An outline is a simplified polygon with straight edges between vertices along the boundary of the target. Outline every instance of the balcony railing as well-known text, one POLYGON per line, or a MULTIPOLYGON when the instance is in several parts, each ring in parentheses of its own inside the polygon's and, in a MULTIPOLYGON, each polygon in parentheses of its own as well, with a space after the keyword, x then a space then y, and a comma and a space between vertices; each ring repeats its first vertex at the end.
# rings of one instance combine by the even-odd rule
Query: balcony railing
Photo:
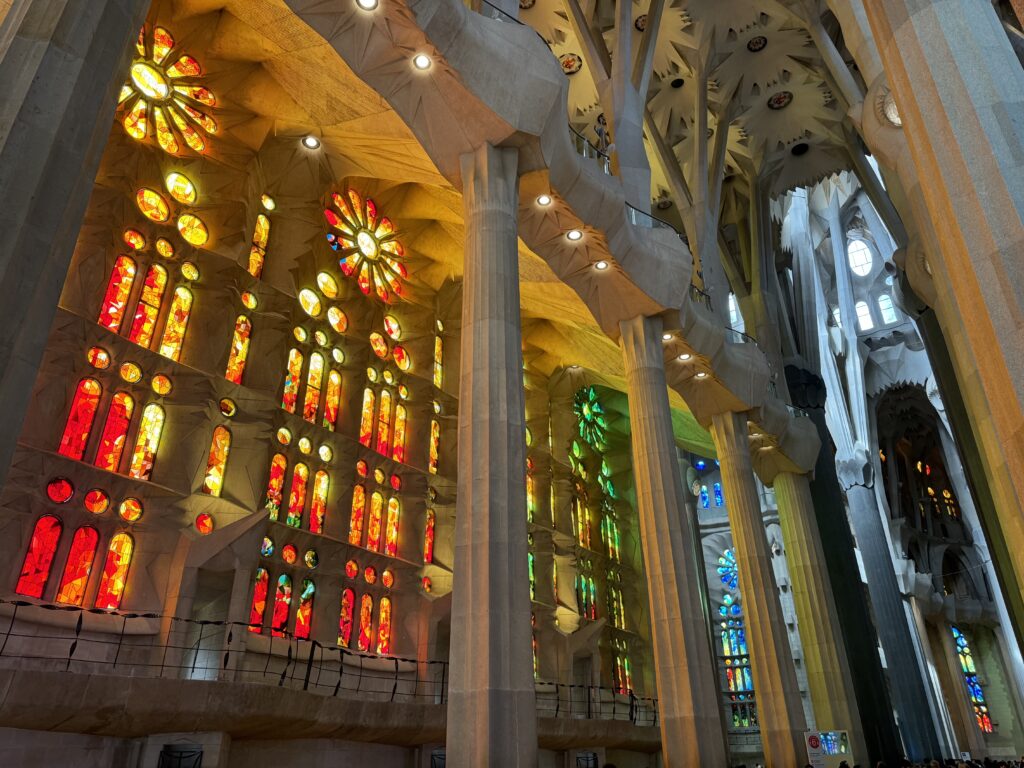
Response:
POLYGON ((612 175, 610 158, 605 152, 601 150, 570 124, 569 126, 570 135, 577 153, 583 157, 589 159, 595 159, 598 163, 605 174, 612 175))
POLYGON ((692 283, 689 285, 689 293, 692 301, 699 303, 706 307, 708 310, 713 312, 713 308, 712 299, 709 293, 692 283))
POLYGON ((655 229, 661 229, 673 232, 681 240, 688 245, 688 240, 685 234, 679 231, 675 226, 668 222, 658 218, 635 207, 627 202, 626 205, 628 218, 634 226, 655 229))
POLYGON ((504 11, 496 5, 486 0, 466 0, 466 5, 471 9, 489 18, 524 25, 522 21, 504 11))

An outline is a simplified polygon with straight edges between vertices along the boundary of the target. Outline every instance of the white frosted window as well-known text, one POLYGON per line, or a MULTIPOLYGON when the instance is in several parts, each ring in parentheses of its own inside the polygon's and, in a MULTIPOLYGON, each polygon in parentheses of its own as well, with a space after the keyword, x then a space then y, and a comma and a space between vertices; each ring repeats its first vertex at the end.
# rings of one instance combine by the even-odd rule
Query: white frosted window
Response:
POLYGON ((744 332, 744 321, 734 294, 730 293, 728 297, 728 304, 730 325, 735 331, 744 332))
POLYGON ((874 324, 869 307, 866 302, 861 301, 856 303, 855 308, 859 327, 861 331, 868 331, 874 328, 874 324))
POLYGON ((881 294, 878 298, 878 304, 882 319, 883 324, 891 324, 898 321, 898 316, 894 306, 893 300, 889 294, 881 294))
POLYGON ((871 273, 873 258, 867 244, 858 239, 850 241, 848 248, 848 259, 851 270, 858 276, 865 276, 871 273))

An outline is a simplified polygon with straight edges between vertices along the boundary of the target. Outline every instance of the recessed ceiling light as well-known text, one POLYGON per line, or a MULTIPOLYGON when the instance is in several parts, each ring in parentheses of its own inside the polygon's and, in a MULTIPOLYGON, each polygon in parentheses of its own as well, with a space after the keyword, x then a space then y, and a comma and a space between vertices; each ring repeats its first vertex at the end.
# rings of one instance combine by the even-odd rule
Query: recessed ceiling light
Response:
POLYGON ((678 356, 678 360, 683 361, 687 361, 691 359, 692 355, 689 353, 683 353, 678 356))
POLYGON ((572 364, 568 367, 572 370, 577 370, 581 367, 577 364, 572 364))
POLYGON ((414 67, 420 70, 426 70, 431 66, 432 62, 431 58, 426 53, 419 53, 414 56, 412 60, 414 67))
POLYGON ((662 334, 662 340, 664 341, 668 341, 672 339, 672 334, 667 332, 662 334))
POLYGON ((304 137, 300 140, 304 147, 311 150, 319 148, 321 144, 320 140, 316 136, 308 135, 304 137))
POLYGON ((572 229, 567 232, 566 236, 568 240, 573 241, 578 241, 582 239, 583 235, 581 231, 576 229, 572 229))
POLYGON ((547 206, 551 204, 552 200, 550 196, 546 194, 541 194, 537 199, 537 203, 541 206, 547 206))
POLYGON ((594 265, 595 269, 600 270, 606 270, 609 266, 608 262, 604 260, 599 260, 594 265))
POLYGON ((696 378, 702 379, 706 378, 708 374, 705 371, 701 371, 696 374, 696 378))
POLYGON ((355 0, 358 7, 364 10, 369 11, 375 10, 378 6, 378 0, 355 0))

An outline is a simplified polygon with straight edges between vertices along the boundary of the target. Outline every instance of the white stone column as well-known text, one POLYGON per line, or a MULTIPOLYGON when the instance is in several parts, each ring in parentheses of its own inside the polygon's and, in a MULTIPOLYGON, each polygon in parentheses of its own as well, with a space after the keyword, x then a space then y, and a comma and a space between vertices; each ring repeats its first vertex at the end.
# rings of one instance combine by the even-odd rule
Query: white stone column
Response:
POLYGON ((451 629, 450 674, 446 757, 451 768, 471 768, 491 764, 527 768, 537 765, 536 709, 532 661, 525 486, 525 428, 517 237, 518 163, 517 150, 484 145, 461 158, 466 236, 461 339, 461 369, 458 426, 458 489, 451 629))
POLYGON ((95 174, 110 131, 117 96, 130 61, 132 39, 137 35, 150 0, 17 0, 0 26, 0 230, 0 293, 4 299, 0 338, 0 400, 5 404, 0 425, 0 481, 8 469, 85 210, 92 191, 95 174))
MULTIPOLYGON (((226 662, 220 671, 220 679, 235 681, 242 666, 246 639, 249 634, 248 628, 240 624, 248 622, 254 584, 254 571, 251 566, 240 562, 236 559, 227 615, 228 622, 232 622, 225 633, 225 646, 224 651, 227 656, 226 662)), ((328 603, 328 594, 316 594, 314 602, 315 610, 328 603)), ((334 605, 333 616, 337 616, 338 605, 334 605)), ((313 631, 317 630, 316 623, 313 631)))
POLYGON ((768 768, 787 768, 804 763, 803 734, 806 724, 793 660, 783 616, 749 451, 747 421, 743 414, 727 412, 712 416, 711 432, 717 449, 735 551, 763 747, 768 768))
POLYGON ((696 766, 718 768, 727 765, 716 669, 702 608, 697 567, 703 567, 693 548, 694 534, 686 508, 675 447, 664 365, 661 336, 663 328, 661 319, 640 317, 619 323, 628 392, 633 463, 643 556, 648 588, 664 764, 669 768, 696 766))
POLYGON ((781 472, 773 481, 798 622, 798 627, 816 725, 820 730, 848 730, 851 737, 853 753, 857 761, 867 761, 868 755, 845 646, 831 587, 807 476, 781 472))

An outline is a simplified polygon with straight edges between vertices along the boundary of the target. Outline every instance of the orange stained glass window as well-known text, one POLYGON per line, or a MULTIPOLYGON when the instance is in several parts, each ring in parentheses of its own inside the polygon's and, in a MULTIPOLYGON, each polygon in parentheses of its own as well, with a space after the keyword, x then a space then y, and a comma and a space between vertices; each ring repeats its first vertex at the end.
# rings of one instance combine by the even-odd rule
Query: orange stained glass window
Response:
POLYGON ((361 546, 365 512, 365 486, 360 484, 356 484, 353 489, 352 509, 350 520, 350 527, 348 540, 350 544, 357 546, 361 546))
POLYGON ((442 387, 443 379, 443 340, 441 335, 435 336, 433 370, 433 385, 438 388, 442 387))
POLYGON ((282 397, 282 408, 290 413, 295 413, 297 402, 303 364, 303 354, 297 349, 293 348, 289 351, 282 397))
POLYGON ((275 454, 272 460, 266 495, 265 507, 268 511, 270 520, 277 521, 283 499, 283 489, 287 467, 287 458, 282 454, 275 454))
POLYGON ((83 526, 75 532, 56 597, 56 602, 64 604, 82 606, 99 540, 98 531, 90 526, 83 526))
POLYGON ((225 378, 236 384, 240 384, 246 363, 249 349, 252 326, 250 319, 245 315, 238 315, 234 328, 226 371, 225 378))
POLYGON ((105 610, 115 610, 120 607, 126 584, 127 576, 133 553, 134 543, 130 535, 122 532, 115 535, 110 542, 94 607, 105 610))
POLYGON ((325 520, 327 499, 329 488, 329 477, 326 471, 320 470, 314 475, 313 492, 310 510, 309 529, 312 533, 322 534, 325 520))
POLYGON ((338 645, 344 647, 348 647, 350 643, 353 623, 354 603, 354 593, 352 589, 346 588, 342 593, 339 626, 338 645))
POLYGON ((265 262, 267 244, 269 239, 270 221, 266 215, 258 214, 256 221, 248 263, 248 271, 253 277, 260 278, 265 262))
POLYGON ((366 547, 376 551, 380 551, 383 516, 384 498, 380 492, 376 491, 371 496, 370 511, 367 529, 367 540, 366 547))
POLYGON ((392 626, 391 607, 391 600, 387 597, 382 597, 379 603, 378 626, 378 640, 376 650, 378 654, 386 655, 390 654, 391 630, 392 626))
POLYGON ((269 574, 265 568, 259 567, 256 571, 256 575, 254 584, 253 597, 251 605, 249 623, 249 631, 256 633, 260 633, 262 629, 268 595, 269 583, 269 574))
POLYGON ((303 417, 307 422, 315 423, 320 400, 324 369, 324 359, 322 353, 315 352, 310 355, 310 362, 307 374, 305 398, 303 408, 303 417))
POLYGON ((360 619, 360 628, 357 647, 361 651, 365 651, 369 649, 372 638, 372 625, 373 597, 369 594, 364 594, 361 599, 359 621, 360 619))
POLYGON ((128 335, 129 340, 141 346, 148 347, 152 341, 160 307, 167 281, 167 272, 160 264, 152 264, 147 272, 142 291, 128 335))
POLYGON ((126 255, 119 255, 115 262, 102 303, 98 319, 100 325, 115 332, 119 331, 124 315, 127 301, 132 288, 137 268, 135 262, 126 255))
POLYGON ((374 392, 367 387, 364 391, 360 423, 359 442, 363 445, 369 448, 372 438, 375 400, 374 392))
POLYGON ((434 547, 436 520, 436 512, 432 509, 426 510, 426 518, 424 534, 423 560, 425 564, 429 564, 433 563, 434 555, 434 547))
POLYGON ((287 627, 291 602, 292 588, 291 578, 287 574, 283 574, 278 578, 271 623, 272 637, 282 637, 287 627))
POLYGON ((390 454, 389 453, 391 442, 391 422, 393 401, 393 397, 390 390, 384 388, 381 392, 378 416, 376 451, 386 456, 390 454))
POLYGON ((294 635, 297 638, 307 638, 310 636, 312 616, 315 593, 315 585, 312 579, 304 579, 302 583, 302 590, 300 594, 299 603, 296 613, 296 617, 294 635))
POLYGON ((407 420, 407 410, 404 405, 398 404, 395 408, 395 415, 392 454, 393 460, 400 462, 405 462, 406 458, 406 453, 405 446, 406 442, 407 420))
POLYGON ((431 474, 437 474, 438 470, 439 456, 440 428, 439 422, 434 418, 431 422, 429 447, 428 470, 431 474))
POLYGON ((193 301, 193 295, 187 287, 179 286, 175 291, 167 319, 162 340, 159 349, 160 354, 174 361, 179 361, 184 339, 186 333, 193 301))
POLYGON ((165 419, 165 413, 162 407, 154 403, 151 403, 144 409, 129 468, 129 475, 137 479, 148 480, 152 472, 154 462, 159 446, 165 419))
POLYGON ((101 386, 95 379, 85 378, 80 381, 73 397, 68 417, 58 450, 60 454, 80 461, 84 454, 93 422, 97 411, 102 390, 101 386))
POLYGON ((130 395, 124 392, 118 392, 112 398, 104 425, 95 462, 96 466, 111 472, 117 472, 126 442, 128 431, 134 408, 134 400, 130 395))
POLYGON ((322 426, 332 431, 335 429, 341 402, 342 388, 342 378, 340 373, 336 370, 331 370, 328 375, 323 417, 322 426))
POLYGON ((19 595, 36 598, 41 598, 47 582, 62 531, 62 523, 55 515, 45 515, 40 517, 34 526, 28 549, 25 556, 15 591, 19 595))
POLYGON ((399 521, 401 510, 401 505, 399 499, 393 496, 388 501, 385 534, 385 554, 392 557, 397 557, 399 521))
POLYGON ((231 441, 231 433, 225 426, 217 426, 213 432, 206 473, 203 485, 203 492, 209 495, 220 497, 231 441))
POLYGON ((309 474, 308 466, 299 462, 295 467, 293 474, 290 492, 286 522, 289 526, 300 527, 306 498, 309 474))

